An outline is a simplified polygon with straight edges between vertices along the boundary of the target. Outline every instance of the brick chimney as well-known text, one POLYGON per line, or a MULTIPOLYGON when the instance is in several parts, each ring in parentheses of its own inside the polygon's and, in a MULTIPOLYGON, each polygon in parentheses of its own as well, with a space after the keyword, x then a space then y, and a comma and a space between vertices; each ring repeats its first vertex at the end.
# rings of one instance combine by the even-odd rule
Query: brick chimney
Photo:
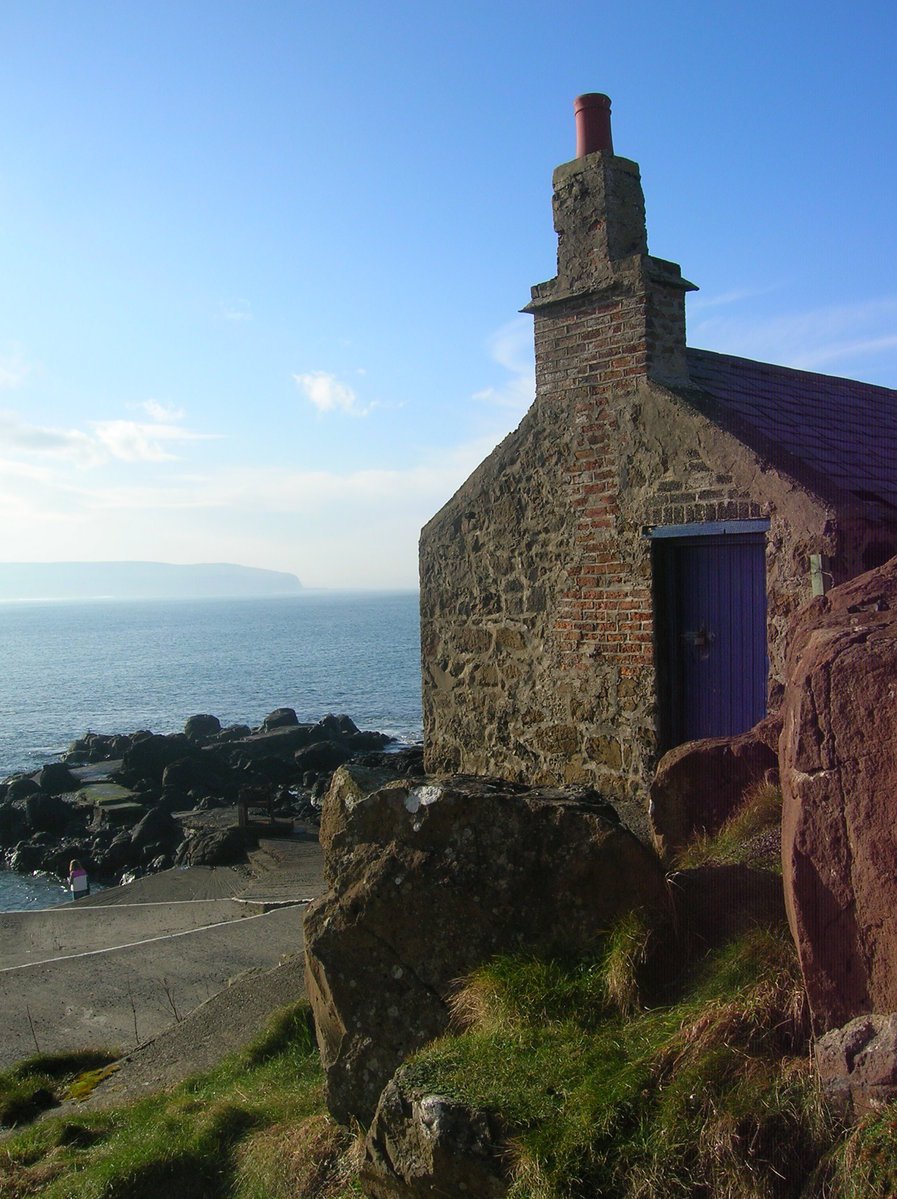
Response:
POLYGON ((606 380, 610 385, 624 378, 649 377, 665 383, 687 383, 684 294, 695 286, 683 278, 678 265, 648 255, 644 200, 637 163, 613 154, 609 98, 592 92, 575 100, 578 158, 556 168, 553 175, 554 228, 558 235, 557 276, 532 288, 532 301, 524 310, 538 316, 568 319, 588 307, 596 317, 602 307, 607 310, 611 328, 617 330, 607 348, 618 365, 607 367, 606 380))

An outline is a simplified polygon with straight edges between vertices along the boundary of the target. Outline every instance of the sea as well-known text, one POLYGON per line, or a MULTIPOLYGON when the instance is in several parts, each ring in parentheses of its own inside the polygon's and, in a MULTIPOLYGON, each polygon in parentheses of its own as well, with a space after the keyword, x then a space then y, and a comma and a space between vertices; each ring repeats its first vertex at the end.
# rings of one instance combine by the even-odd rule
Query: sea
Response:
MULTIPOLYGON (((318 720, 327 713, 348 714, 360 728, 384 732, 401 744, 416 744, 422 735, 418 600, 417 592, 306 592, 296 596, 262 599, 26 601, 0 601, 0 779, 58 759, 72 741, 86 732, 127 733, 146 728, 159 734, 180 731, 191 714, 210 713, 226 723, 257 725, 276 707, 294 707, 301 722, 318 720)), ((57 880, 0 871, 0 911, 49 906, 67 899, 57 880)))

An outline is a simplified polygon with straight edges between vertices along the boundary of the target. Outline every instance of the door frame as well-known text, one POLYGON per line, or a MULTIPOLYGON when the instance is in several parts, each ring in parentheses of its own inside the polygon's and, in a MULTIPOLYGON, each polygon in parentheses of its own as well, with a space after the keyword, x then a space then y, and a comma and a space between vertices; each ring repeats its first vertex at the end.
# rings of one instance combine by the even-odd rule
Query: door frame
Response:
POLYGON ((683 674, 682 661, 683 649, 676 629, 676 602, 673 592, 676 582, 673 564, 673 551, 676 545, 693 544, 700 539, 711 538, 723 544, 734 544, 740 537, 765 538, 770 522, 764 519, 693 523, 647 527, 643 532, 651 544, 652 585, 653 591, 656 694, 656 728, 658 756, 686 740, 684 733, 685 707, 681 693, 683 674))

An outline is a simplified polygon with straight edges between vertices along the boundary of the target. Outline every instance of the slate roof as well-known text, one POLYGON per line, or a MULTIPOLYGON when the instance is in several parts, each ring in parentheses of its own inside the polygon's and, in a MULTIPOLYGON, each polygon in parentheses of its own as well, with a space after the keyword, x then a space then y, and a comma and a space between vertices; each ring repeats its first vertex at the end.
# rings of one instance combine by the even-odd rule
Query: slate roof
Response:
POLYGON ((687 348, 687 357, 691 381, 701 392, 687 397, 709 417, 726 427, 757 452, 827 499, 861 505, 890 520, 897 516, 897 390, 707 351, 687 348))

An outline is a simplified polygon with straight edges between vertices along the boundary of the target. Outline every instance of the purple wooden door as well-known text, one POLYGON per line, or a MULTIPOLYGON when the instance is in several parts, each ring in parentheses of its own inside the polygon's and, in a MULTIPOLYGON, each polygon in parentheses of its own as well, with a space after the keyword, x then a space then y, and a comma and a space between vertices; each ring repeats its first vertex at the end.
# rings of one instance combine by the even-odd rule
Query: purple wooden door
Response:
POLYGON ((658 623, 658 674, 661 686, 661 727, 665 748, 691 739, 738 734, 750 728, 766 714, 767 669, 765 555, 763 533, 672 539, 656 547, 658 623))

